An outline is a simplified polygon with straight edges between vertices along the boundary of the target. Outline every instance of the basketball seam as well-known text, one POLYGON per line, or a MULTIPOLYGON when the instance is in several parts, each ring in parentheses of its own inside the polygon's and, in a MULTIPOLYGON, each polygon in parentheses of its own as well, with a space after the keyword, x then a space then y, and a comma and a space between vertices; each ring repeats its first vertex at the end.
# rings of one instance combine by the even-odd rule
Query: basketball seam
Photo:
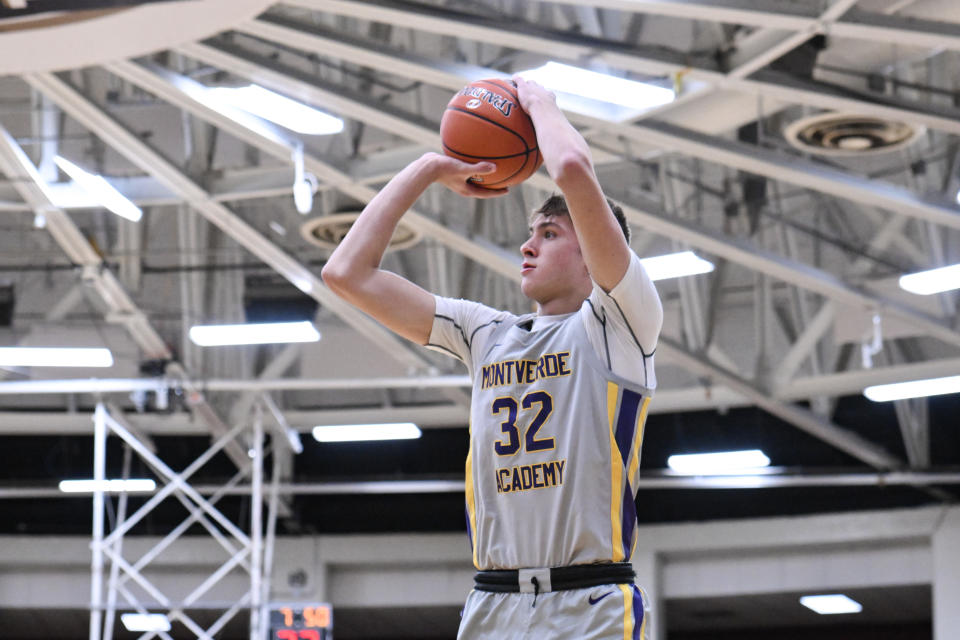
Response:
MULTIPOLYGON (((517 132, 491 119, 473 112, 473 111, 453 106, 448 106, 447 110, 457 111, 482 120, 501 128, 515 136, 522 142, 526 150, 524 153, 528 153, 533 150, 528 145, 526 140, 517 132)), ((519 153, 513 155, 520 155, 519 153)))
POLYGON ((523 165, 510 175, 496 182, 488 183, 476 183, 483 187, 486 188, 494 187, 510 180, 525 170, 529 163, 529 156, 528 154, 524 161, 523 165))
POLYGON ((501 156, 484 156, 466 153, 459 151, 441 142, 443 148, 448 150, 451 152, 461 156, 472 158, 477 158, 483 160, 499 160, 515 158, 520 156, 529 155, 530 152, 535 151, 539 152, 537 148, 534 148, 527 152, 520 152, 513 154, 501 156))
MULTIPOLYGON (((531 156, 535 151, 538 160, 541 156, 538 146, 530 147, 524 137, 512 129, 496 121, 472 111, 459 107, 448 105, 447 110, 457 111, 479 119, 501 128, 516 136, 524 145, 525 151, 503 156, 481 156, 473 154, 463 153, 449 146, 441 141, 443 148, 455 154, 468 158, 475 158, 487 160, 500 160, 513 158, 525 155, 524 163, 513 173, 495 182, 489 183, 476 183, 485 188, 490 188, 509 181, 526 170, 531 161, 531 156)), ((483 84, 495 87, 507 93, 516 103, 519 108, 519 96, 511 88, 500 84, 501 80, 497 78, 490 80, 478 80, 471 84, 483 84)), ((539 162, 533 162, 535 167, 539 162)), ((523 111, 521 106, 519 111, 523 111)))
MULTIPOLYGON (((494 187, 510 180, 522 172, 528 165, 530 161, 530 153, 520 153, 509 156, 492 157, 488 156, 474 156, 470 154, 461 153, 443 144, 443 147, 453 153, 461 156, 486 160, 507 159, 521 156, 525 156, 524 163, 515 171, 511 174, 495 182, 487 183, 474 182, 479 186, 486 188, 494 187)), ((538 148, 531 150, 536 151, 538 158, 540 154, 538 148)))
POLYGON ((514 100, 519 107, 519 96, 512 89, 502 85, 498 82, 505 82, 498 79, 492 80, 480 80, 471 84, 485 84, 495 86, 507 92, 514 100))
POLYGON ((495 182, 489 183, 475 183, 485 188, 491 188, 508 181, 524 171, 530 162, 530 154, 528 153, 525 157, 524 162, 517 170, 508 176, 501 179, 495 182))

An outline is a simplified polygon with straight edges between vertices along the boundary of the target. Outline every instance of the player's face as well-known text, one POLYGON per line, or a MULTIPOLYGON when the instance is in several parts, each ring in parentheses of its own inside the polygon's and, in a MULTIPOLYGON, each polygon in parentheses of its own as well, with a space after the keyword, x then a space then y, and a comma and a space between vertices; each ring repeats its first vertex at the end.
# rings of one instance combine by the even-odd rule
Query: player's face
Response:
POLYGON ((521 287, 524 295, 540 304, 542 314, 566 313, 578 309, 591 290, 591 282, 570 217, 565 215, 547 217, 539 215, 532 221, 530 237, 522 246, 523 263, 521 269, 521 287))

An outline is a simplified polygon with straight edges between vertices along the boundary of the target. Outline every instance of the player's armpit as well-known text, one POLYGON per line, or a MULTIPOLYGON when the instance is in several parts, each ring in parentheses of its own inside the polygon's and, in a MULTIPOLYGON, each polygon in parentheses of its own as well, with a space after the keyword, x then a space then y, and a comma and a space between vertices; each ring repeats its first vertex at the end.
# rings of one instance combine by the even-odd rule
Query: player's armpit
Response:
POLYGON ((324 281, 332 291, 394 332, 420 345, 424 345, 428 342, 433 323, 435 308, 435 299, 433 295, 405 278, 384 270, 375 270, 364 278, 342 277, 334 270, 325 268, 323 272, 324 281))

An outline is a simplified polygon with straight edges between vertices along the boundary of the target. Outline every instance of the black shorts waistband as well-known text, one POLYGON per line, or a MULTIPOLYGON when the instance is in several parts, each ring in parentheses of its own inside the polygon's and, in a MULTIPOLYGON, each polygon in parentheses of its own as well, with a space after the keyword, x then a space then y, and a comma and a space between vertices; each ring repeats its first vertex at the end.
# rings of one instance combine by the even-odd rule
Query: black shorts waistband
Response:
POLYGON ((607 584, 632 584, 636 576, 631 563, 609 563, 605 564, 576 565, 546 569, 501 570, 479 571, 474 575, 475 589, 482 591, 506 593, 513 592, 523 592, 538 593, 585 588, 607 584))

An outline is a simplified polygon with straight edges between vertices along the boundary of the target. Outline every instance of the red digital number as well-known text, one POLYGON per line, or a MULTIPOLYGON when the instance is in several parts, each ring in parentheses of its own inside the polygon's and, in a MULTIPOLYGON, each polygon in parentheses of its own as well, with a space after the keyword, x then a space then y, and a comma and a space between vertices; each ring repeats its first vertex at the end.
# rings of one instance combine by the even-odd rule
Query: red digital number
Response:
POLYGON ((299 635, 302 640, 321 640, 319 631, 312 629, 298 631, 299 635))
POLYGON ((292 630, 277 630, 277 640, 298 640, 298 636, 296 631, 292 630))

